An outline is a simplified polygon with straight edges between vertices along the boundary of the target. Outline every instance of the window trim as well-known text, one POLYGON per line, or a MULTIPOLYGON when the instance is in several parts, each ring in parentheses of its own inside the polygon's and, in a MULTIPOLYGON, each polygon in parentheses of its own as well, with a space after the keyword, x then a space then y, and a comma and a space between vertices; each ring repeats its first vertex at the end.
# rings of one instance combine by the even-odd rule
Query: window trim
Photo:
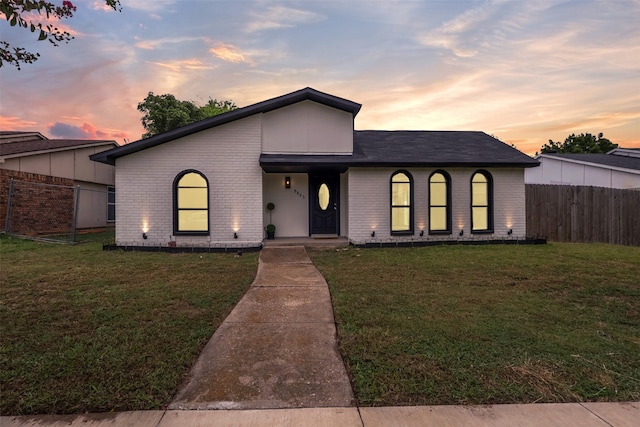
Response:
POLYGON ((107 206, 106 219, 107 223, 115 223, 116 219, 116 199, 115 201, 116 194, 116 190, 114 185, 107 185, 107 206), (113 219, 109 219, 109 210, 110 206, 113 206, 113 219), (110 193, 113 193, 113 202, 109 202, 109 197, 110 193))
POLYGON ((490 234, 494 233, 493 203, 493 179, 491 174, 485 170, 481 169, 476 171, 471 175, 470 182, 470 212, 471 234, 490 234), (487 205, 473 205, 473 179, 478 174, 483 175, 487 181, 487 205), (473 219, 473 207, 486 207, 487 211, 487 229, 474 230, 473 219))
POLYGON ((447 172, 443 170, 435 170, 430 175, 428 181, 428 198, 427 202, 428 206, 428 214, 429 226, 428 235, 450 235, 452 232, 452 211, 451 207, 452 201, 451 178, 447 172), (446 188, 446 206, 434 205, 431 204, 431 179, 436 174, 440 174, 444 177, 446 188), (431 207, 445 207, 446 211, 446 230, 431 230, 431 207))
MULTIPOLYGON (((210 188, 208 178, 201 172, 194 169, 186 169, 175 176, 173 183, 173 235, 192 236, 206 236, 210 235, 210 188), (201 176, 206 181, 207 197, 207 231, 179 231, 178 215, 179 211, 178 204, 178 185, 181 178, 190 173, 195 173, 201 176)), ((199 211, 204 209, 195 209, 199 211)), ((191 209, 183 209, 187 211, 191 209)))
POLYGON ((414 235, 414 181, 411 173, 405 170, 398 170, 391 174, 389 184, 390 220, 389 227, 390 225, 390 235, 394 236, 409 235, 414 235), (397 175, 403 173, 409 180, 409 189, 410 193, 409 204, 408 206, 403 205, 393 206, 393 178, 397 175), (393 231, 393 212, 394 208, 405 208, 409 208, 409 230, 393 231))

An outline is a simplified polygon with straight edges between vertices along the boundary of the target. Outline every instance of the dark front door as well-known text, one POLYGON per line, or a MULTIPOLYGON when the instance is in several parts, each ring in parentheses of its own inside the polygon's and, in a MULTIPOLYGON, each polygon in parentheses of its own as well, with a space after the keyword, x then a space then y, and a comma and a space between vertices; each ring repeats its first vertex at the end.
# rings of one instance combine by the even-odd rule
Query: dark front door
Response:
POLYGON ((339 174, 330 174, 325 175, 309 175, 310 194, 309 198, 310 202, 310 234, 339 234, 339 226, 338 222, 339 216, 339 174))

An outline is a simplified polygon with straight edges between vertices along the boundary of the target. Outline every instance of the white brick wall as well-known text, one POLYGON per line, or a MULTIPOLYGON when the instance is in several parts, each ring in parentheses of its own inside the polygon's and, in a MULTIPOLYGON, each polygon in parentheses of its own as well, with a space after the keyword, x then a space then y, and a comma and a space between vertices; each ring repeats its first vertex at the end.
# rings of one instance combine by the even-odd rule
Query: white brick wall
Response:
MULTIPOLYGON (((274 213, 274 224, 278 218, 279 235, 308 235, 308 190, 306 176, 292 174, 292 189, 280 190, 284 174, 264 175, 260 167, 262 115, 254 115, 117 159, 116 176, 117 244, 136 246, 166 246, 172 240, 179 246, 214 247, 258 246, 264 237, 264 225, 268 217, 263 206, 269 201, 277 202, 280 214, 274 213), (210 206, 210 236, 173 236, 173 181, 178 174, 187 169, 196 169, 207 177, 209 184, 210 206), (293 217, 276 218, 289 212, 293 217), (235 230, 240 238, 232 239, 235 230), (145 230, 149 239, 141 238, 145 230)), ((428 178, 435 168, 408 168, 414 179, 414 236, 390 236, 390 178, 397 168, 351 168, 341 179, 341 234, 347 235, 353 243, 446 240, 512 239, 525 237, 525 207, 524 170, 519 168, 489 169, 494 181, 494 234, 473 235, 470 231, 470 180, 475 168, 443 168, 452 178, 452 235, 431 237, 428 233, 428 178), (461 228, 465 231, 462 238, 457 234, 461 228), (509 228, 513 229, 512 236, 506 235, 509 228), (376 231, 375 239, 370 236, 372 230, 376 231), (425 230, 424 237, 419 236, 420 230, 425 230)))
POLYGON ((117 245, 154 246, 166 246, 170 240, 175 240, 178 246, 218 247, 258 245, 262 240, 262 173, 259 163, 261 144, 261 115, 256 115, 204 131, 120 158, 116 166, 116 200, 117 218, 116 241, 117 245), (177 174, 187 169, 196 169, 207 177, 209 184, 210 210, 210 236, 173 236, 173 182, 177 174), (148 239, 143 241, 142 234, 146 226, 148 239), (239 238, 234 241, 233 234, 236 230, 239 238))
POLYGON ((397 168, 351 168, 348 175, 349 208, 348 212, 349 238, 353 243, 360 244, 367 242, 398 242, 460 239, 471 240, 513 238, 524 238, 526 230, 525 221, 525 203, 524 172, 521 168, 487 169, 492 175, 494 186, 494 234, 471 234, 470 203, 470 185, 471 175, 478 169, 466 168, 442 168, 451 175, 452 195, 452 234, 448 236, 428 235, 428 178, 435 168, 412 168, 406 169, 414 178, 414 236, 390 236, 390 178, 397 168), (458 234, 460 229, 465 230, 462 239, 458 234), (514 233, 508 237, 507 232, 511 227, 514 233), (377 231, 375 237, 370 237, 373 230, 377 231), (424 230, 424 237, 419 236, 420 230, 424 230))

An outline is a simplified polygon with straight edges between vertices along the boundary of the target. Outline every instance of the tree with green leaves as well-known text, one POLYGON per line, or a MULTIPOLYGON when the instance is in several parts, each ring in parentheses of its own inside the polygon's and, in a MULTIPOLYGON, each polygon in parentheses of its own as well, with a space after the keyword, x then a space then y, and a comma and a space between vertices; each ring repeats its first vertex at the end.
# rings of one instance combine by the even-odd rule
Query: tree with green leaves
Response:
POLYGON ((208 102, 203 106, 199 106, 195 103, 191 101, 184 101, 178 100, 173 94, 156 95, 152 92, 149 92, 146 98, 138 104, 137 109, 144 114, 141 120, 143 126, 147 132, 141 138, 146 138, 181 127, 197 121, 236 109, 238 107, 230 100, 220 101, 210 98, 208 102))
POLYGON ((579 135, 572 134, 567 137, 563 143, 553 141, 549 139, 549 143, 545 144, 541 147, 541 153, 605 153, 613 149, 618 147, 618 145, 613 143, 608 139, 603 137, 603 133, 600 133, 596 136, 589 133, 583 133, 579 135))
MULTIPOLYGON (((28 29, 33 33, 37 33, 39 41, 47 40, 55 46, 62 42, 67 43, 74 38, 69 32, 63 31, 51 24, 44 25, 38 22, 38 17, 46 16, 46 18, 66 19, 72 17, 77 8, 71 1, 65 0, 60 4, 43 0, 0 0, 0 13, 4 15, 11 26, 28 29)), ((22 63, 31 64, 39 58, 40 54, 29 52, 25 48, 12 46, 8 41, 0 41, 0 68, 6 63, 16 66, 19 70, 22 63)), ((104 0, 108 6, 117 11, 121 11, 120 0, 104 0)))
POLYGON ((200 107, 206 117, 210 117, 233 110, 237 109, 237 106, 233 102, 229 100, 219 101, 217 99, 213 99, 209 98, 209 101, 204 106, 200 107))

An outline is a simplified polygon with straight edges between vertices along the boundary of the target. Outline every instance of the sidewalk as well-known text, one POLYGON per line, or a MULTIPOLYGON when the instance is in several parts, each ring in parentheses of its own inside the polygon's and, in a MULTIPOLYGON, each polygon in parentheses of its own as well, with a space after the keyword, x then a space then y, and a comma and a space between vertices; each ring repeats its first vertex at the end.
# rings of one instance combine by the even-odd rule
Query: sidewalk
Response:
POLYGON ((313 408, 256 410, 162 411, 148 411, 60 416, 0 417, 0 427, 25 427, 40 426, 61 427, 66 426, 79 427, 179 427, 231 426, 262 427, 271 426, 294 427, 298 426, 313 427, 376 427, 389 426, 416 427, 431 426, 454 427, 462 426, 483 427, 636 427, 640 418, 640 402, 630 403, 592 403, 462 406, 383 407, 379 408, 313 408))

